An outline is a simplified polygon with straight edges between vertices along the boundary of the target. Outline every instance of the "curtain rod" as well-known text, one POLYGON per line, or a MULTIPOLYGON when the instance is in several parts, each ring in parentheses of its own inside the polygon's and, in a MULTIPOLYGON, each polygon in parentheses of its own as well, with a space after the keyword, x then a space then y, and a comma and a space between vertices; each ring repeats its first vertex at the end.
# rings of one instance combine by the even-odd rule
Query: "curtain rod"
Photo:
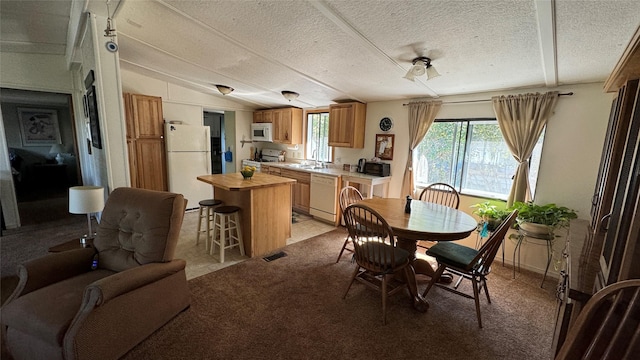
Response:
MULTIPOLYGON (((469 103, 484 102, 493 101, 490 99, 483 99, 479 100, 473 100, 461 101, 457 101, 443 102, 443 104, 452 104, 465 103, 469 103)), ((575 93, 572 92, 568 92, 570 93, 559 93, 558 96, 571 96, 575 93)), ((401 105, 406 106, 411 105, 409 104, 403 104, 401 105)))

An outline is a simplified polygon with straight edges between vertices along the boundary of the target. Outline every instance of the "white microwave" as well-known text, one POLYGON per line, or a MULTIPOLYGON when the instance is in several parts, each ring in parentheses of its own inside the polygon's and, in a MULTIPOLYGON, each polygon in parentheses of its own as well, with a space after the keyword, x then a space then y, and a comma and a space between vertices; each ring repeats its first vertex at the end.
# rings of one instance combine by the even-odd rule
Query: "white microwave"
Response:
POLYGON ((272 123, 252 123, 251 126, 252 141, 271 142, 273 141, 272 123))

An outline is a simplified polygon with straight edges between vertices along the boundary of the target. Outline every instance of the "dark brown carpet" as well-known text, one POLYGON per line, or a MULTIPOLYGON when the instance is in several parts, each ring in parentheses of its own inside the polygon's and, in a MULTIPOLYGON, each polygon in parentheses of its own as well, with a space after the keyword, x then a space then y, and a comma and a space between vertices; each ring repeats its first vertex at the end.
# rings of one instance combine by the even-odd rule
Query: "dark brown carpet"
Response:
POLYGON ((383 326, 381 320, 381 298, 379 293, 360 284, 354 284, 346 300, 341 300, 354 265, 345 257, 336 265, 335 258, 344 238, 344 231, 339 229, 284 248, 288 256, 269 262, 259 259, 253 259, 189 281, 192 297, 192 306, 127 354, 124 359, 425 359, 550 359, 555 302, 549 291, 538 288, 540 275, 519 274, 516 280, 511 279, 511 269, 496 264, 489 287, 493 302, 488 305, 484 299, 481 304, 484 328, 478 329, 473 301, 436 288, 426 297, 431 306, 427 313, 416 312, 411 306, 408 295, 399 292, 388 300, 388 325, 383 326))

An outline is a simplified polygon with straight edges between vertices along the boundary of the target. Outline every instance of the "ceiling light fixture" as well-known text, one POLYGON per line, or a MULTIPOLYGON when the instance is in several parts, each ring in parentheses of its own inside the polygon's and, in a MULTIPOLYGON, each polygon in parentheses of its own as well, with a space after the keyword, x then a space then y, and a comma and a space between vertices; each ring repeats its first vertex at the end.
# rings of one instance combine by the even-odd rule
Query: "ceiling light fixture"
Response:
POLYGON ((289 101, 291 101, 297 99, 299 95, 298 93, 291 91, 286 91, 286 90, 281 92, 284 97, 289 101))
POLYGON ((219 84, 215 85, 218 91, 223 95, 227 95, 234 91, 234 88, 224 85, 217 85, 219 84))
POLYGON ((431 59, 424 56, 415 58, 412 62, 413 66, 412 66, 404 77, 405 78, 412 81, 415 81, 415 78, 426 74, 427 80, 431 79, 440 75, 435 68, 431 63, 431 59))

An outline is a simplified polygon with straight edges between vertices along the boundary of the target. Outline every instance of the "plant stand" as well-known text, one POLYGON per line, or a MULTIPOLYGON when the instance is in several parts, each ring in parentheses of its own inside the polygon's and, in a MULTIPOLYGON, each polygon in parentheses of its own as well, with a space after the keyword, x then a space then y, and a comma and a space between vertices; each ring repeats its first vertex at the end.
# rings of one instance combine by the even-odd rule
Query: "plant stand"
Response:
POLYGON ((515 236, 517 240, 513 255, 513 277, 515 280, 516 270, 516 261, 515 263, 516 251, 518 255, 518 263, 517 261, 518 272, 520 272, 520 251, 523 240, 527 237, 535 239, 543 240, 546 242, 547 252, 547 262, 543 278, 541 284, 542 289, 548 270, 549 266, 551 262, 553 251, 553 240, 555 239, 555 235, 552 233, 548 234, 532 233, 519 228, 518 232, 515 236))

